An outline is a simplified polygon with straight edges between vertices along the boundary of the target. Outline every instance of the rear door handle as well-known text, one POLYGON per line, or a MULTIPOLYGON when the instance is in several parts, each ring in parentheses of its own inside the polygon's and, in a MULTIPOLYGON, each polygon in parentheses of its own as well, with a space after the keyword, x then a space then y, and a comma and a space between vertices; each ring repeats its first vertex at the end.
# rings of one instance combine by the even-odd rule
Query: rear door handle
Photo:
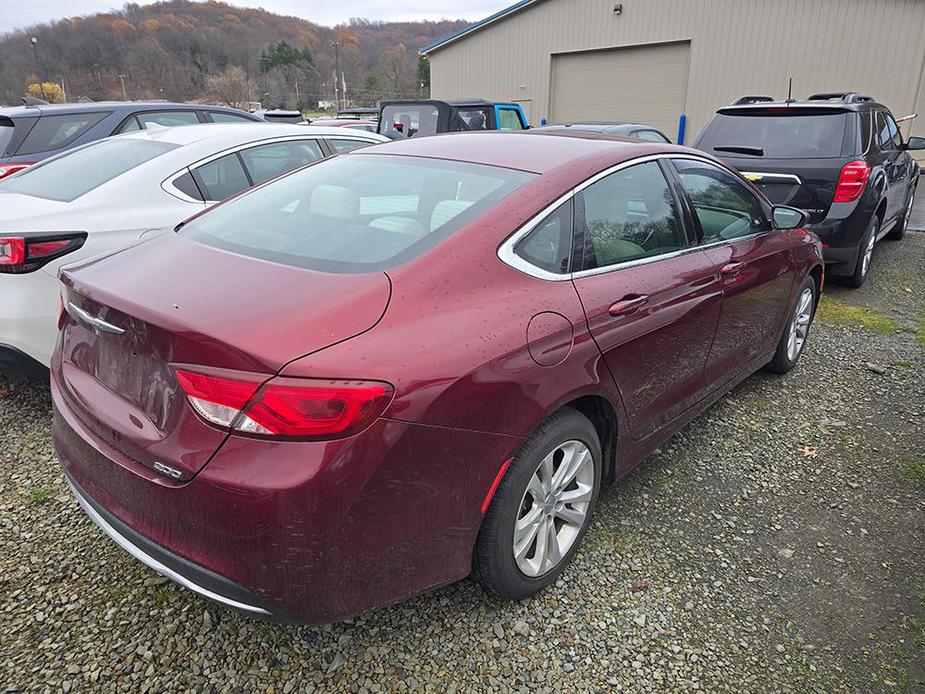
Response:
POLYGON ((647 295, 629 295, 616 302, 609 307, 609 314, 614 317, 631 315, 636 312, 648 302, 649 298, 647 295))
POLYGON ((726 265, 722 267, 721 272, 722 276, 727 277, 731 277, 739 274, 744 267, 746 262, 733 262, 726 265))

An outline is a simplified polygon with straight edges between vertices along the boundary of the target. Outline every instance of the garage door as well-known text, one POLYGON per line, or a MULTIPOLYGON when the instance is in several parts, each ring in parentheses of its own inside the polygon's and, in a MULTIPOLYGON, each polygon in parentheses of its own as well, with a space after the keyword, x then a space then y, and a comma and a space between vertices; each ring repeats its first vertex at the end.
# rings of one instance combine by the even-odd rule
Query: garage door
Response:
POLYGON ((673 140, 676 136, 679 116, 684 110, 690 47, 689 43, 674 43, 575 53, 554 54, 552 58, 551 123, 586 121, 637 121, 655 125, 673 140))

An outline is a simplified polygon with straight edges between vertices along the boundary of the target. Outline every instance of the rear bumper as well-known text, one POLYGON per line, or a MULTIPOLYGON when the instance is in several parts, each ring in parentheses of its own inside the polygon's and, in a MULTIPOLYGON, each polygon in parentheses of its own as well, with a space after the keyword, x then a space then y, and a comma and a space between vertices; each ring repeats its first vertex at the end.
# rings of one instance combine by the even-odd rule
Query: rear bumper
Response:
MULTIPOLYGON (((823 255, 827 273, 834 275, 849 275, 854 272, 861 241, 874 210, 868 210, 859 203, 847 217, 839 218, 829 218, 806 227, 815 233, 824 244, 823 255)), ((833 205, 829 215, 834 212, 835 205, 833 205)))
POLYGON ((202 596, 229 608, 254 616, 290 623, 294 620, 280 612, 278 608, 258 594, 244 588, 155 544, 123 523, 96 502, 66 474, 66 480, 83 510, 96 525, 120 547, 153 570, 202 596))

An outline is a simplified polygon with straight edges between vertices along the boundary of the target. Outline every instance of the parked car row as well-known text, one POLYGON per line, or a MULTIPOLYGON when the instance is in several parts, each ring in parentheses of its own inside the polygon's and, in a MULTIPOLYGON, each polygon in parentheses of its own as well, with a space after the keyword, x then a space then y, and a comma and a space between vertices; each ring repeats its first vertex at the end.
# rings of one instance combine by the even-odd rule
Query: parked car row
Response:
MULTIPOLYGON (((383 104, 381 123, 390 137, 349 128, 244 124, 145 130, 84 145, 0 180, 0 291, 14 298, 0 341, 38 372, 48 363, 54 408, 53 441, 67 481, 87 515, 124 549, 153 569, 209 599, 252 615, 292 622, 329 622, 473 574, 489 592, 521 599, 552 584, 578 551, 604 484, 614 482, 694 417, 759 368, 782 374, 795 367, 804 351, 824 279, 823 242, 806 228, 863 205, 889 186, 866 188, 884 165, 866 148, 853 101, 782 105, 791 122, 764 119, 765 101, 724 109, 704 132, 700 145, 714 153, 669 144, 663 134, 645 124, 567 124, 503 129, 505 118, 527 123, 513 106, 474 100, 383 104), (799 209, 817 181, 807 175, 772 168, 779 152, 791 167, 802 161, 776 141, 775 128, 809 128, 823 150, 831 137, 825 116, 844 114, 829 208, 799 209), (866 179, 840 180, 849 164, 869 157, 866 179), (838 210, 835 198, 863 188, 852 200, 865 202, 838 210), (789 188, 769 174, 800 176, 789 188)), ((881 224, 897 222, 894 206, 885 205, 881 224)))

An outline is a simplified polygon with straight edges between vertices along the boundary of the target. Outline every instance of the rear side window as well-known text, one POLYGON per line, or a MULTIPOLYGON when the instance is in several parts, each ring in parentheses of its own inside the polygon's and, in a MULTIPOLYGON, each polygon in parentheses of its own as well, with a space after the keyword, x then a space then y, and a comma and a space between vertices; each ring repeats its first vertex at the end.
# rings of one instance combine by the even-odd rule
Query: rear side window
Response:
POLYGON ((315 140, 303 140, 273 143, 250 148, 240 151, 241 157, 252 181, 255 185, 318 160, 324 156, 319 143, 315 140))
POLYGON ((646 162, 619 170, 594 183, 579 194, 583 204, 585 233, 589 241, 584 250, 583 269, 592 269, 673 252, 687 247, 687 239, 671 190, 657 162, 646 162))
POLYGON ((175 144, 129 139, 110 139, 97 142, 42 162, 0 182, 0 189, 58 201, 70 202, 124 173, 177 147, 175 144))
POLYGON ((879 111, 876 116, 878 144, 882 150, 887 151, 899 149, 902 145, 902 139, 897 125, 894 119, 886 112, 879 111))
POLYGON ((529 263, 552 274, 566 274, 569 270, 569 261, 571 254, 572 230, 572 203, 570 199, 561 205, 515 246, 513 253, 529 263))
POLYGON ((176 111, 174 112, 156 112, 140 113, 136 116, 144 129, 151 123, 165 127, 173 127, 185 125, 193 125, 201 123, 196 111, 176 111))
POLYGON ((633 133, 633 136, 642 140, 660 143, 670 143, 660 132, 653 130, 638 130, 633 133))
POLYGON ((43 115, 34 126, 18 150, 17 155, 25 155, 56 150, 67 146, 109 115, 108 111, 101 113, 86 113, 62 115, 43 115))
POLYGON ((232 153, 194 169, 194 175, 199 188, 209 201, 220 201, 250 187, 251 183, 237 153, 232 153))
POLYGON ((850 113, 834 111, 829 114, 801 115, 772 115, 764 114, 746 115, 716 114, 697 144, 698 148, 719 156, 755 156, 769 159, 782 158, 832 158, 842 156, 850 113))
POLYGON ((530 180, 536 175, 492 166, 412 157, 357 154, 327 159, 239 197, 190 222, 179 233, 199 242, 266 260, 330 272, 351 273, 383 270, 411 259, 445 239, 530 180))

